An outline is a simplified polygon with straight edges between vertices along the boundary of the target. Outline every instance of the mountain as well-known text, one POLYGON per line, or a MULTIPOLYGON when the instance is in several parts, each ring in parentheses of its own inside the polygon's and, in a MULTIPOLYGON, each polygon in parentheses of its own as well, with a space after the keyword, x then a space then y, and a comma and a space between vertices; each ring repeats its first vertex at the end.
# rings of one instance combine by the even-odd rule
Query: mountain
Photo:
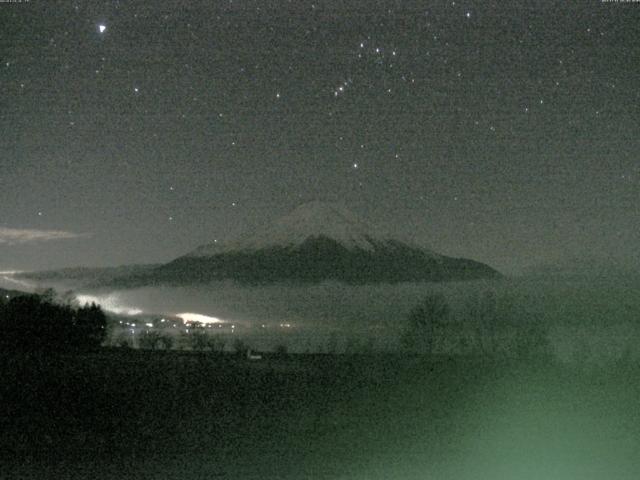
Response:
POLYGON ((373 226, 366 223, 347 210, 336 204, 315 201, 304 204, 287 215, 276 220, 273 224, 245 236, 235 241, 222 245, 215 243, 202 246, 192 252, 187 256, 205 257, 225 252, 242 251, 255 251, 265 249, 281 247, 295 248, 311 238, 324 238, 329 239, 348 249, 357 249, 372 251, 379 243, 390 239, 386 235, 373 226))
POLYGON ((501 276, 498 272, 487 265, 467 259, 447 257, 417 245, 411 245, 386 235, 337 205, 321 202, 311 202, 301 206, 272 224, 231 242, 223 244, 216 242, 198 247, 194 251, 150 271, 118 278, 115 282, 121 286, 137 286, 153 284, 187 285, 222 280, 232 280, 247 284, 286 283, 311 283, 331 280, 357 284, 391 282, 465 280, 501 276))
POLYGON ((132 276, 138 276, 147 274, 160 266, 160 264, 144 264, 140 265, 135 264, 113 267, 74 267, 50 270, 31 272, 22 272, 14 274, 14 277, 22 279, 45 283, 52 283, 61 282, 84 286, 97 286, 108 285, 116 279, 132 276))

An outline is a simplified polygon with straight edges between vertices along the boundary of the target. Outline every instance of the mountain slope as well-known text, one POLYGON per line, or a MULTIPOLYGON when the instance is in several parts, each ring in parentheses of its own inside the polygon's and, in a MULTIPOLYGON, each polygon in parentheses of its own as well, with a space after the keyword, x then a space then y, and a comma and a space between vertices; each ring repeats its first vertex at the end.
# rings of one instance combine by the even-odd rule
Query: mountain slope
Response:
POLYGON ((134 264, 115 267, 74 267, 51 270, 31 272, 22 272, 14 275, 18 278, 30 280, 37 282, 49 283, 62 282, 73 282, 79 285, 88 286, 97 286, 108 285, 117 279, 136 276, 143 276, 162 265, 159 264, 150 264, 138 265, 134 264))
POLYGON ((463 280, 501 276, 498 272, 486 265, 470 260, 443 256, 421 247, 407 244, 382 233, 338 206, 320 202, 311 202, 302 206, 268 226, 227 244, 214 243, 202 246, 189 253, 151 271, 118 279, 117 283, 122 286, 134 286, 154 284, 187 285, 222 280, 232 280, 249 284, 277 283, 304 283, 331 280, 357 284, 389 282, 463 280))
POLYGON ((324 237, 330 239, 347 249, 359 249, 367 251, 372 251, 383 242, 390 240, 388 236, 373 226, 368 224, 337 204, 316 201, 303 204, 285 216, 277 219, 274 223, 227 244, 222 245, 217 242, 202 246, 191 252, 188 256, 205 257, 222 253, 245 251, 253 251, 272 248, 301 246, 307 239, 324 237))

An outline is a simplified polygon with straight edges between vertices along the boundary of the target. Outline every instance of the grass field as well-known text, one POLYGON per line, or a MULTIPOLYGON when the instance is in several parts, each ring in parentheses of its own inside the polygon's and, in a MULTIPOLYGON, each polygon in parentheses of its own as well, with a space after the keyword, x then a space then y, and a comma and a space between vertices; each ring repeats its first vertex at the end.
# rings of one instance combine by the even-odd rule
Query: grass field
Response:
POLYGON ((194 479, 217 478, 368 479, 372 478, 495 479, 636 478, 640 467, 639 367, 617 364, 586 371, 538 361, 507 363, 478 358, 298 355, 252 362, 228 356, 182 352, 150 352, 113 349, 91 354, 44 359, 4 358, 1 376, 2 413, 0 441, 3 478, 159 478, 194 479))

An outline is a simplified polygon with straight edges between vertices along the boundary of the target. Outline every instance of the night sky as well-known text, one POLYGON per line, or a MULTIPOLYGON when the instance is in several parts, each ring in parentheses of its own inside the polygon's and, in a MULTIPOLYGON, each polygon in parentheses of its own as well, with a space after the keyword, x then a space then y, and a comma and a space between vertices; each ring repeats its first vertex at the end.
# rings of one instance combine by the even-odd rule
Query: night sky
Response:
POLYGON ((0 270, 168 261, 204 243, 226 239, 284 214, 304 202, 317 199, 339 202, 355 213, 402 237, 428 244, 438 252, 481 260, 508 273, 526 265, 576 255, 611 256, 638 262, 640 161, 640 3, 587 1, 296 1, 77 1, 0 2, 0 270))

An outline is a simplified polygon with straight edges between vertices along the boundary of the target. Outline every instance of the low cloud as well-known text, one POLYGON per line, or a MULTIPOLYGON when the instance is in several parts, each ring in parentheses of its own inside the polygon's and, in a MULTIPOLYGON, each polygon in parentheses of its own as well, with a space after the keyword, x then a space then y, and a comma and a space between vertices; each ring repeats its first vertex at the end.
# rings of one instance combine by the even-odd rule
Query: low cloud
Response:
POLYGON ((86 236, 86 234, 80 234, 66 231, 54 230, 19 229, 17 229, 0 227, 0 245, 17 245, 35 242, 61 240, 78 238, 86 236))

